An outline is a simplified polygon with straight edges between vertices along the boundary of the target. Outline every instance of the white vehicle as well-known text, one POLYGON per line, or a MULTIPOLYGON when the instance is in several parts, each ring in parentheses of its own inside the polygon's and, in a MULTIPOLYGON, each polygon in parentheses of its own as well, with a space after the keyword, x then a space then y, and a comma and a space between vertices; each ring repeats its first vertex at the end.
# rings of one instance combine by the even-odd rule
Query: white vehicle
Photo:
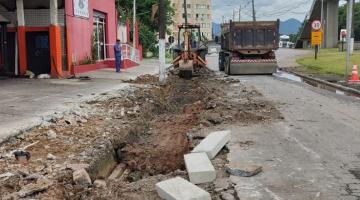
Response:
POLYGON ((279 47, 282 48, 289 48, 288 42, 289 43, 290 41, 290 37, 286 35, 281 35, 280 38, 279 47))

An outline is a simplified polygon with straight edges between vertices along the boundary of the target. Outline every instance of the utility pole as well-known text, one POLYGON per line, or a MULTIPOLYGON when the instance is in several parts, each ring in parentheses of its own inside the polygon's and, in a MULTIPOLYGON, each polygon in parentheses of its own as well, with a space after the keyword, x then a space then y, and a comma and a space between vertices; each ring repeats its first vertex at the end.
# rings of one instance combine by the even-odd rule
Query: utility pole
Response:
MULTIPOLYGON (((325 31, 324 16, 324 0, 321 0, 321 21, 322 29, 323 33, 322 31, 323 36, 325 36, 325 31)), ((325 37, 322 37, 321 45, 320 46, 324 45, 325 39, 325 37)))
POLYGON ((187 9, 187 2, 188 1, 184 0, 184 16, 186 26, 188 23, 187 9))
POLYGON ((241 4, 239 7, 239 23, 241 19, 241 4))
POLYGON ((135 60, 135 56, 136 40, 136 0, 133 0, 133 46, 132 55, 132 59, 135 60))
POLYGON ((347 44, 346 61, 345 76, 345 80, 349 79, 348 78, 348 70, 350 67, 350 63, 351 45, 352 28, 353 8, 353 0, 348 0, 347 7, 347 22, 346 26, 347 32, 346 38, 347 44))
POLYGON ((256 15, 255 8, 255 4, 254 0, 252 0, 252 5, 253 19, 254 23, 256 20, 256 15))
POLYGON ((233 18, 232 18, 234 22, 235 20, 235 10, 233 10, 233 18))
POLYGON ((165 0, 159 0, 159 81, 160 85, 164 85, 165 83, 166 76, 165 71, 165 31, 166 27, 165 5, 165 0))

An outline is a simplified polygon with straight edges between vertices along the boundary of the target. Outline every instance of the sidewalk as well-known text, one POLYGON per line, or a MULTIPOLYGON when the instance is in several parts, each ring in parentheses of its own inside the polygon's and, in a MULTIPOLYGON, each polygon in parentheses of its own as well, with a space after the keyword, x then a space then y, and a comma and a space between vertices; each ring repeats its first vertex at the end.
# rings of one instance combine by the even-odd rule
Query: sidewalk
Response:
POLYGON ((0 143, 7 138, 17 134, 23 131, 39 125, 43 122, 43 120, 52 116, 56 113, 60 114, 70 110, 80 103, 94 98, 102 93, 111 92, 125 87, 129 84, 122 82, 125 80, 133 79, 140 75, 147 74, 158 74, 158 65, 156 60, 144 60, 140 66, 124 70, 119 74, 115 73, 113 69, 103 69, 96 71, 80 74, 82 76, 89 76, 92 80, 66 79, 62 80, 54 79, 43 80, 39 79, 12 79, 0 80, 0 134, 0 143))

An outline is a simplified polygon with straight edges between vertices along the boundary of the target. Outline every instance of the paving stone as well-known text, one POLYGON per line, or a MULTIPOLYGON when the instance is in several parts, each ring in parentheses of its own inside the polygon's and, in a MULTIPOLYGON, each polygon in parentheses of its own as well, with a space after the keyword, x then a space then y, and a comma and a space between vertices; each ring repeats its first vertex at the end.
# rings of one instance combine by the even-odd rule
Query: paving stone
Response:
POLYGON ((86 188, 90 186, 92 182, 91 183, 91 179, 89 175, 86 171, 85 169, 79 169, 81 170, 77 170, 73 172, 73 181, 78 185, 84 188, 86 188))
POLYGON ((224 131, 219 131, 210 133, 204 140, 202 140, 200 144, 196 146, 192 152, 194 153, 198 153, 203 152, 207 153, 208 157, 212 160, 229 141, 231 136, 231 132, 230 130, 226 130, 224 131))
POLYGON ((206 153, 190 153, 192 154, 188 154, 184 155, 185 164, 189 175, 190 181, 191 182, 195 184, 206 183, 214 181, 216 177, 216 171, 208 157, 206 153))
POLYGON ((171 179, 160 182, 156 184, 156 189, 160 197, 167 200, 211 200, 211 197, 209 193, 184 179, 180 177, 176 177, 176 178, 171 179))
POLYGON ((258 165, 251 164, 245 163, 231 163, 227 165, 226 166, 226 171, 231 174, 237 176, 246 177, 250 177, 256 175, 262 171, 262 167, 258 165))

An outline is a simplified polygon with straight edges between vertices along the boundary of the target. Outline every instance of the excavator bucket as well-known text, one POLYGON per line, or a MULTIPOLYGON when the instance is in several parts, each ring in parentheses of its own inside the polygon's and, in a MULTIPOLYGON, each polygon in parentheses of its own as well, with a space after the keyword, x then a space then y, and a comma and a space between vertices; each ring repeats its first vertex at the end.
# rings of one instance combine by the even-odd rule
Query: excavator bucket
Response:
POLYGON ((184 60, 180 60, 179 63, 179 76, 182 78, 187 79, 191 79, 193 75, 194 67, 194 62, 191 60, 189 60, 185 62, 184 60))

